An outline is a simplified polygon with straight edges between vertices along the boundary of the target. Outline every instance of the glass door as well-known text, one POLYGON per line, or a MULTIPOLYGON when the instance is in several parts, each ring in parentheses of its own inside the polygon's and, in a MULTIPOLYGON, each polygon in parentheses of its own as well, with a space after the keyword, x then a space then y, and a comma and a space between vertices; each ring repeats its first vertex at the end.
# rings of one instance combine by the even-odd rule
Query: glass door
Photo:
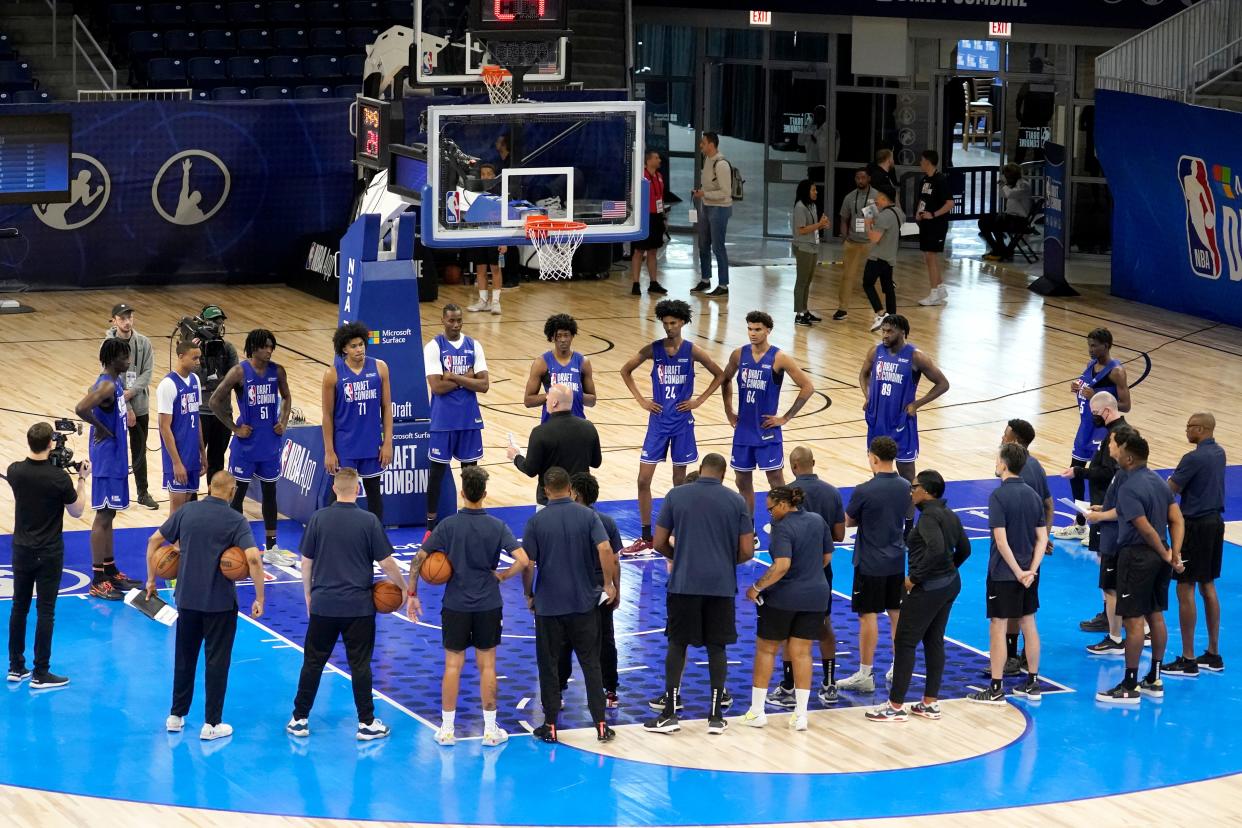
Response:
POLYGON ((835 126, 828 107, 829 69, 825 63, 788 66, 773 65, 767 72, 768 133, 765 145, 763 234, 774 237, 792 237, 790 218, 798 184, 805 178, 818 185, 818 203, 822 214, 825 208, 827 172, 836 157, 837 145, 835 126))

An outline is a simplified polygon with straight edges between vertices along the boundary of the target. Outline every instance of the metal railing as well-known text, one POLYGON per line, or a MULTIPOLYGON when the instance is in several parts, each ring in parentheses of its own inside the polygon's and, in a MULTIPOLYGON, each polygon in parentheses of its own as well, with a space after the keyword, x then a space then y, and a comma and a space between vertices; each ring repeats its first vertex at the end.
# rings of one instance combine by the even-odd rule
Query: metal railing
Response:
POLYGON ((72 80, 74 87, 78 88, 78 58, 80 54, 105 90, 115 90, 118 86, 118 77, 116 68, 108 58, 106 52, 91 33, 79 16, 75 14, 73 18, 72 39, 72 80), (110 83, 83 44, 87 40, 94 47, 96 55, 101 62, 102 68, 110 74, 111 79, 110 83), (85 36, 85 41, 79 39, 79 31, 85 36))
POLYGON ((51 41, 53 58, 57 57, 58 47, 58 12, 56 0, 43 0, 51 11, 52 25, 52 37, 51 41))
POLYGON ((77 90, 77 102, 121 101, 140 100, 191 100, 193 93, 188 87, 179 89, 115 89, 93 90, 77 90))
POLYGON ((1095 62, 1096 88, 1184 101, 1190 100, 1201 84, 1232 69, 1242 54, 1242 4, 1235 0, 1203 0, 1100 55, 1095 62))

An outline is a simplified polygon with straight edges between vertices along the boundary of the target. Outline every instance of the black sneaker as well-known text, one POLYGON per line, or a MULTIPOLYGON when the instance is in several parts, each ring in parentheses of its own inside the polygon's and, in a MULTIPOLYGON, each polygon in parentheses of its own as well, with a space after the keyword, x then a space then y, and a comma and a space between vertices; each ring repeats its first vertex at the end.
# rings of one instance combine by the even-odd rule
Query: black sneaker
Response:
POLYGON ((1010 657, 1006 659, 1003 668, 1003 677, 1012 677, 1021 675, 1022 671, 1022 665, 1020 659, 1016 657, 1010 657))
POLYGON ((30 685, 32 689, 46 689, 62 687, 68 684, 70 681, 68 677, 57 675, 50 672, 46 672, 33 675, 30 685))
POLYGON ((1091 618, 1080 622, 1079 625, 1080 630, 1086 632, 1108 632, 1108 623, 1106 615, 1102 611, 1091 618))
POLYGON ((1164 695, 1164 686, 1162 680, 1158 678, 1153 681, 1145 677, 1139 682, 1138 689, 1141 695, 1147 696, 1154 699, 1163 699, 1164 695))
POLYGON ((109 579, 115 588, 119 590, 123 594, 132 589, 143 589, 145 585, 140 581, 131 578, 119 570, 109 577, 109 579))
POLYGON ((662 286, 658 281, 651 281, 648 286, 648 295, 664 295, 668 293, 667 289, 662 286))
POLYGON ((556 724, 546 723, 532 730, 532 735, 538 739, 546 743, 558 743, 556 724))
POLYGON ((147 492, 142 492, 137 495, 136 501, 138 504, 154 511, 160 507, 156 500, 147 492))
POLYGON ((709 719, 707 727, 707 731, 709 735, 719 735, 724 733, 728 726, 728 722, 722 717, 714 717, 709 719))
POLYGON ((597 738, 598 742, 604 743, 612 741, 615 737, 615 731, 608 726, 606 722, 598 722, 596 726, 597 738))
POLYGON ((1190 677, 1197 678, 1200 672, 1199 665, 1196 661, 1179 656, 1173 661, 1161 667, 1162 674, 1180 677, 1190 677))
POLYGON ((1218 673, 1224 671, 1225 667, 1222 657, 1218 654, 1205 652, 1196 658, 1196 662, 1198 666, 1209 671, 1218 673))
POLYGON ((692 293, 699 292, 707 292, 710 288, 710 282, 706 280, 702 280, 694 286, 691 290, 692 293))
POLYGON ((795 324, 798 325, 810 327, 812 325, 812 321, 807 314, 803 313, 795 315, 795 324))
POLYGON ((11 683, 19 683, 30 678, 32 672, 24 667, 20 667, 18 668, 10 668, 7 677, 7 681, 11 683))
POLYGON ((636 282, 632 284, 631 295, 636 296, 641 296, 642 291, 639 283, 636 282))
POLYGON ((110 601, 123 601, 123 595, 119 590, 115 588, 110 580, 103 580, 99 581, 93 581, 88 592, 90 596, 110 601))
POLYGON ((1109 690, 1097 692, 1095 700, 1101 703, 1133 706, 1140 703, 1141 695, 1137 688, 1130 689, 1122 683, 1109 690))
POLYGON ((674 715, 670 717, 662 714, 655 718, 644 722, 643 727, 647 732, 662 733, 674 733, 680 731, 681 727, 678 717, 674 715))
POLYGON ((707 296, 715 297, 726 296, 729 294, 729 290, 728 286, 722 286, 718 286, 714 289, 706 293, 707 296))
POLYGON ((1042 691, 1037 679, 1029 679, 1015 687, 1013 691, 1014 695, 1025 698, 1029 701, 1033 702, 1041 700, 1042 696, 1042 691))
POLYGON ((1103 656, 1124 656, 1125 649, 1123 641, 1115 641, 1110 637, 1106 635, 1101 641, 1086 647, 1087 652, 1092 655, 1103 656))
POLYGON ((808 319, 812 322, 821 322, 824 320, 808 310, 805 314, 808 319))
MULTIPOLYGON (((662 712, 665 707, 667 692, 653 699, 648 702, 648 707, 655 712, 662 712)), ((684 704, 679 693, 675 699, 675 712, 679 712, 684 710, 684 704)), ((727 707, 722 700, 722 708, 727 707)), ((731 698, 729 702, 731 705, 731 698)))
POLYGON ((832 319, 834 321, 842 321, 846 319, 849 313, 845 310, 838 310, 833 314, 832 319))
POLYGON ((1002 705, 1006 703, 1005 694, 1003 690, 993 690, 989 687, 972 693, 967 696, 968 701, 982 704, 997 705, 1002 705))

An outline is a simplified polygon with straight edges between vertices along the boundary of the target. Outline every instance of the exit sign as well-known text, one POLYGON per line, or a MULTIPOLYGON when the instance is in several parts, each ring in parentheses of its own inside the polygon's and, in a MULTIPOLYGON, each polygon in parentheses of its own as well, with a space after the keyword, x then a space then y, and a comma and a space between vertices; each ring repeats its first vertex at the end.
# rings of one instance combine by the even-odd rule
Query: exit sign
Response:
POLYGON ((1008 22, 989 22, 988 27, 988 34, 990 38, 1010 38, 1012 34, 1012 23, 1008 22))
POLYGON ((750 16, 749 21, 751 26, 771 26, 772 22, 772 11, 750 10, 749 14, 750 16))

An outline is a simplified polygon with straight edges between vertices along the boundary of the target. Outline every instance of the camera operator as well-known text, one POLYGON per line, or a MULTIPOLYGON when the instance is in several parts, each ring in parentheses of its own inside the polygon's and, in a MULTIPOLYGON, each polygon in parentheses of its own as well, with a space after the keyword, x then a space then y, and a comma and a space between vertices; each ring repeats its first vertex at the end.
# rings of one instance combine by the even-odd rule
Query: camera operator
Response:
MULTIPOLYGON (((78 463, 76 488, 65 469, 49 458, 52 453, 53 428, 44 422, 32 425, 27 433, 29 457, 8 466, 7 477, 16 502, 12 548, 13 594, 9 627, 9 682, 17 683, 32 677, 25 660, 26 626, 32 595, 37 592, 37 620, 34 645, 34 668, 31 686, 37 689, 64 686, 69 678, 50 673, 50 662, 55 606, 64 564, 63 513, 67 510, 74 519, 83 515, 86 504, 85 482, 91 472, 89 462, 78 463)), ((58 455, 59 462, 67 460, 63 453, 58 455)))
POLYGON ((201 385, 201 397, 204 403, 200 409, 200 421, 207 452, 206 479, 209 484, 213 475, 225 467, 225 452, 232 435, 228 425, 220 421, 206 402, 231 368, 239 364, 239 358, 235 347, 224 339, 226 315, 218 305, 208 305, 201 310, 197 319, 182 321, 182 338, 190 339, 202 348, 200 366, 196 369, 201 385))
POLYGON ((124 395, 128 411, 126 423, 133 475, 137 491, 136 503, 150 509, 157 509, 158 505, 148 490, 147 457, 147 439, 149 427, 149 389, 153 372, 153 351, 149 338, 134 330, 134 309, 126 303, 119 303, 112 308, 111 325, 104 338, 117 338, 127 342, 130 348, 130 365, 124 376, 124 395))

